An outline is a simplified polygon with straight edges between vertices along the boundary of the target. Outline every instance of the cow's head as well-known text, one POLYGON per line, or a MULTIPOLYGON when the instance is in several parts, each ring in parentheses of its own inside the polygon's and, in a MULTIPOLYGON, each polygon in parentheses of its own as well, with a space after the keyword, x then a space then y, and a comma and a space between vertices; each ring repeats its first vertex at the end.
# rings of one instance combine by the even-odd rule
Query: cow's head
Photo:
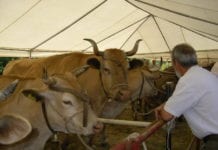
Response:
POLYGON ((153 96, 157 94, 157 89, 155 85, 155 80, 159 79, 160 77, 160 75, 155 72, 150 71, 144 64, 141 60, 135 59, 134 59, 130 62, 132 62, 132 68, 134 69, 129 70, 128 75, 128 77, 129 87, 132 93, 132 100, 134 100, 138 98, 148 97, 153 96))
POLYGON ((137 52, 138 46, 138 45, 141 40, 138 40, 135 45, 131 51, 125 52, 119 49, 108 49, 103 52, 99 50, 97 45, 93 40, 89 39, 84 39, 90 42, 92 44, 95 55, 100 56, 100 58, 99 59, 95 58, 90 58, 87 62, 89 65, 95 68, 100 70, 100 78, 102 85, 103 90, 105 91, 106 95, 109 99, 124 101, 130 100, 130 96, 131 96, 128 85, 127 77, 128 73, 127 73, 130 66, 128 60, 127 61, 127 56, 131 56, 135 54, 137 52))
POLYGON ((88 96, 81 94, 82 89, 78 83, 75 77, 71 75, 57 75, 49 78, 42 81, 47 85, 45 89, 41 90, 31 89, 26 89, 21 92, 26 96, 33 98, 38 101, 40 101, 45 104, 48 120, 51 126, 54 130, 59 131, 70 133, 85 134, 83 135, 92 134, 100 126, 98 122, 95 114, 89 105, 84 106, 84 101, 87 105, 88 101, 88 96), (87 112, 86 122, 84 127, 84 112, 88 111, 87 112))

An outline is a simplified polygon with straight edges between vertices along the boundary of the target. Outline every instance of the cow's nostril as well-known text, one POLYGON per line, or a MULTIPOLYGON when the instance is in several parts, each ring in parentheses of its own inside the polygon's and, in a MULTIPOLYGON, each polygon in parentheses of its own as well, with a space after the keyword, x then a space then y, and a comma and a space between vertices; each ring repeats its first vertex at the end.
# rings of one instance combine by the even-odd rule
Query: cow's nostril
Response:
POLYGON ((94 133, 100 133, 103 129, 104 125, 102 123, 98 122, 97 123, 97 124, 93 126, 94 133))
POLYGON ((124 101, 131 99, 130 98, 130 91, 126 90, 122 90, 118 91, 118 94, 117 95, 119 100, 124 101))
POLYGON ((118 92, 120 96, 123 96, 124 95, 123 92, 120 91, 118 92))

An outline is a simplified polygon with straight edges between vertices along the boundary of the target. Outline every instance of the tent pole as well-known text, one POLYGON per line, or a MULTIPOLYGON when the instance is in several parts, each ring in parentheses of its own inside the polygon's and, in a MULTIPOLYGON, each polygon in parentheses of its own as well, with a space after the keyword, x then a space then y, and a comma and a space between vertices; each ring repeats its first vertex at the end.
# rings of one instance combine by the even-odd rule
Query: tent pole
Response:
POLYGON ((214 22, 200 18, 189 15, 182 13, 171 10, 166 8, 155 5, 150 3, 139 0, 135 0, 135 1, 145 4, 145 5, 149 5, 149 6, 157 8, 162 10, 167 11, 171 13, 172 13, 182 16, 193 19, 204 22, 215 25, 218 25, 218 23, 216 22, 214 22))
MULTIPOLYGON (((130 27, 143 20, 147 18, 148 17, 150 16, 145 16, 147 17, 144 17, 131 24, 124 28, 114 33, 113 33, 110 35, 104 38, 97 42, 96 41, 97 44, 115 35, 121 32, 130 27)), ((93 46, 90 46, 81 51, 84 52, 93 46)))
POLYGON ((126 43, 135 33, 145 22, 149 19, 151 15, 149 15, 149 17, 148 15, 146 19, 145 17, 145 20, 137 27, 125 41, 121 46, 120 48, 121 50, 126 43))
POLYGON ((158 28, 158 29, 160 32, 164 40, 166 45, 167 45, 167 46, 170 53, 170 48, 164 35, 160 28, 160 27, 156 20, 154 16, 152 14, 152 17, 155 23, 158 28))
POLYGON ((181 27, 180 28, 184 41, 187 42, 185 38, 184 33, 181 27))
POLYGON ((2 33, 14 24, 18 21, 29 12, 43 0, 40 0, 35 3, 26 11, 20 16, 8 25, 3 29, 0 31, 0 35, 2 33))
POLYGON ((208 36, 201 34, 202 33, 206 34, 214 37, 218 37, 215 35, 211 34, 200 31, 198 32, 202 32, 200 33, 199 33, 184 26, 178 24, 167 19, 160 17, 157 16, 143 9, 132 3, 127 0, 125 0, 126 2, 139 9, 147 13, 159 18, 166 21, 181 27, 183 27, 183 28, 193 32, 194 33, 195 33, 202 36, 203 37, 205 37, 214 41, 218 42, 218 41, 208 36))
POLYGON ((108 0, 105 0, 90 10, 82 16, 80 17, 76 20, 62 29, 56 33, 52 35, 45 40, 40 43, 29 50, 31 51, 31 52, 38 47, 44 44, 45 43, 58 35, 69 28, 73 25, 80 21, 81 20, 95 10, 107 1, 108 0))

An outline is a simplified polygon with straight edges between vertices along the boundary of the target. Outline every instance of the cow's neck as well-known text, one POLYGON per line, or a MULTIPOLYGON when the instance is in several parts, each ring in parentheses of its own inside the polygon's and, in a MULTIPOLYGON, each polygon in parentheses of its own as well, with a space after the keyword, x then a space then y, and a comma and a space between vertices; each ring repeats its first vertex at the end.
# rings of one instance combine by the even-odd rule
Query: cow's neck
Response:
POLYGON ((135 101, 136 99, 140 99, 144 96, 143 92, 145 87, 144 88, 145 84, 144 86, 145 82, 145 79, 143 74, 140 70, 140 77, 137 77, 138 80, 139 78, 139 86, 138 86, 134 89, 132 89, 132 98, 131 96, 132 101, 135 101))
POLYGON ((43 114, 43 109, 41 104, 41 113, 39 115, 40 117, 39 118, 41 119, 37 120, 41 122, 41 123, 34 127, 35 132, 38 132, 38 135, 32 140, 35 146, 35 148, 32 146, 28 146, 30 147, 26 149, 29 150, 41 150, 43 149, 45 144, 46 144, 46 142, 51 135, 53 134, 49 128, 47 124, 43 114))

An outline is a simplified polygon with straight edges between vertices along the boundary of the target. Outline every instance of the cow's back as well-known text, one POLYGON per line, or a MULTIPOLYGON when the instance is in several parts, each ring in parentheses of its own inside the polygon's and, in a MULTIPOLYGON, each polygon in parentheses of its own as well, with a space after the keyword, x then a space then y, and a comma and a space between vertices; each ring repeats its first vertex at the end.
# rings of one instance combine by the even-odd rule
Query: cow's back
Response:
POLYGON ((72 71, 74 68, 79 67, 85 65, 88 58, 93 57, 97 57, 97 56, 90 54, 85 54, 77 52, 66 54, 52 56, 44 58, 37 58, 33 59, 25 58, 17 60, 11 61, 7 64, 5 68, 4 67, 3 75, 10 75, 26 77, 26 78, 31 77, 41 77, 43 73, 43 68, 46 68, 49 75, 56 74, 64 74, 65 72, 72 71))

